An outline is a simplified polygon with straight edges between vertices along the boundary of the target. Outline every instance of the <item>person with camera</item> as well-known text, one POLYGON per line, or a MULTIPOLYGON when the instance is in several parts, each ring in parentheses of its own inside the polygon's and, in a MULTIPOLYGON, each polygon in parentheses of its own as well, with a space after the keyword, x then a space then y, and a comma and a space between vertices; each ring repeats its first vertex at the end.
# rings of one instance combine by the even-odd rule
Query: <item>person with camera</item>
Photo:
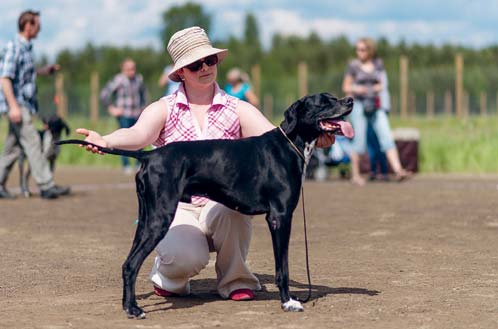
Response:
POLYGON ((349 63, 343 82, 343 92, 354 98, 354 107, 350 117, 355 132, 355 136, 352 141, 350 159, 351 157, 351 182, 357 185, 361 186, 365 184, 365 180, 360 173, 360 154, 365 153, 367 142, 367 129, 369 123, 374 131, 377 136, 381 149, 386 155, 388 161, 395 175, 396 181, 401 181, 411 176, 411 173, 407 171, 402 167, 397 150, 396 146, 393 139, 386 111, 383 108, 380 95, 387 85, 386 73, 381 59, 377 56, 375 42, 369 38, 360 38, 356 44, 356 55, 358 56, 349 63))

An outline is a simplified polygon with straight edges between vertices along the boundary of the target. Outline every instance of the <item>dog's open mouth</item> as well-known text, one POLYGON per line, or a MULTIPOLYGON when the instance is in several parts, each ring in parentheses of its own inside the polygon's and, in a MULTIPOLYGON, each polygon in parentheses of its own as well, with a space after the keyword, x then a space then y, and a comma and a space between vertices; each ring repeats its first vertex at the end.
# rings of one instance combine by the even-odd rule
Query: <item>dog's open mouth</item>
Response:
POLYGON ((353 138, 354 136, 354 131, 352 125, 348 122, 344 120, 332 120, 328 119, 330 120, 322 120, 320 121, 320 125, 321 129, 327 132, 330 132, 336 135, 342 135, 348 138, 353 138))

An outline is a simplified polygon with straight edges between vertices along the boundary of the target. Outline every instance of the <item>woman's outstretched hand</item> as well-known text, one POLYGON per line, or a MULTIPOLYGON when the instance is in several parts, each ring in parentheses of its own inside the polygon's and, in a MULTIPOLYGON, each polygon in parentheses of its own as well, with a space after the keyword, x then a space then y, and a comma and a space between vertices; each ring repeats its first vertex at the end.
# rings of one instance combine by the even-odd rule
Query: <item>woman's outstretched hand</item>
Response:
POLYGON ((318 138, 316 145, 317 147, 322 148, 327 148, 333 145, 335 141, 335 135, 330 133, 322 133, 318 138))
MULTIPOLYGON (((94 131, 85 129, 86 128, 79 128, 75 130, 77 133, 85 136, 85 141, 98 145, 99 146, 106 147, 110 146, 108 144, 100 134, 94 131)), ((99 150, 98 148, 90 145, 84 146, 85 145, 81 145, 79 146, 84 147, 89 151, 95 153, 97 153, 103 155, 104 153, 100 151, 99 150)))

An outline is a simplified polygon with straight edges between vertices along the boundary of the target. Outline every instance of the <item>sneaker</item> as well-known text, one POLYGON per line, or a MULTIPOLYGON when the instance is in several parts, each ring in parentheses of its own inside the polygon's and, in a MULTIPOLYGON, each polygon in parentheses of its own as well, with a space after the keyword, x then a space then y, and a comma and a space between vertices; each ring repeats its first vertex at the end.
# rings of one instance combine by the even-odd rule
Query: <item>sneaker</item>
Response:
POLYGON ((249 289, 238 289, 233 291, 232 291, 229 296, 230 299, 234 301, 249 301, 254 299, 254 295, 255 296, 253 291, 249 289))
POLYGON ((179 296, 175 293, 171 292, 167 290, 162 289, 156 286, 154 286, 154 294, 161 297, 170 297, 179 296))
POLYGON ((161 297, 179 297, 186 296, 190 295, 191 288, 190 287, 190 282, 188 282, 184 290, 184 292, 180 293, 176 293, 157 287, 154 283, 154 294, 161 297))
POLYGON ((0 199, 15 199, 16 197, 9 192, 5 187, 0 185, 0 199))
POLYGON ((64 186, 59 186, 55 185, 45 190, 41 190, 40 196, 44 199, 54 199, 60 197, 58 196, 66 195, 70 194, 70 187, 64 186))
POLYGON ((59 195, 63 196, 68 195, 71 193, 71 188, 68 186, 61 186, 55 185, 55 187, 57 190, 59 194, 59 195))

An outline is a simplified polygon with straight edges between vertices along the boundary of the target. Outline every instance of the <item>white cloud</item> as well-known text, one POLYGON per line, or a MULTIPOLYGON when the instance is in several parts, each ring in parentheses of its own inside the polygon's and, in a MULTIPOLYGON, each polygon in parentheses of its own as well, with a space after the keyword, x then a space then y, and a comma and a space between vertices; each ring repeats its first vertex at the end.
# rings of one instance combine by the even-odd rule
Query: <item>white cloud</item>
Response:
POLYGON ((316 32, 322 39, 328 39, 344 35, 352 35, 357 36, 366 34, 368 29, 365 23, 339 19, 331 18, 326 19, 322 18, 312 19, 307 18, 294 11, 277 9, 261 14, 261 21, 264 21, 263 28, 263 33, 262 37, 264 45, 268 46, 274 33, 278 33, 282 35, 297 35, 303 37, 307 36, 312 32, 316 32))
MULTIPOLYGON (((498 43, 498 36, 495 32, 498 26, 498 2, 494 0, 455 0, 441 1, 425 0, 400 2, 396 0, 357 1, 321 0, 306 1, 290 0, 241 0, 237 2, 230 0, 205 0, 197 1, 213 19, 213 31, 216 39, 224 38, 231 34, 242 36, 245 16, 250 9, 258 19, 263 45, 268 46, 274 33, 289 35, 307 36, 313 30, 325 39, 345 35, 352 41, 361 36, 385 37, 394 42, 404 39, 409 42, 436 43, 452 42, 477 47, 498 43), (252 8, 262 8, 256 11, 252 8)), ((18 15, 24 8, 33 8, 42 12, 42 31, 36 43, 37 52, 52 56, 64 48, 76 49, 82 47, 88 42, 99 45, 125 45, 138 46, 151 45, 161 50, 159 33, 162 23, 160 14, 173 5, 184 4, 189 0, 162 1, 158 0, 90 0, 84 1, 62 0, 23 0, 21 9, 20 0, 1 0, 0 5, 2 16, 2 28, 0 32, 0 46, 7 42, 17 30, 16 25, 18 15)))

